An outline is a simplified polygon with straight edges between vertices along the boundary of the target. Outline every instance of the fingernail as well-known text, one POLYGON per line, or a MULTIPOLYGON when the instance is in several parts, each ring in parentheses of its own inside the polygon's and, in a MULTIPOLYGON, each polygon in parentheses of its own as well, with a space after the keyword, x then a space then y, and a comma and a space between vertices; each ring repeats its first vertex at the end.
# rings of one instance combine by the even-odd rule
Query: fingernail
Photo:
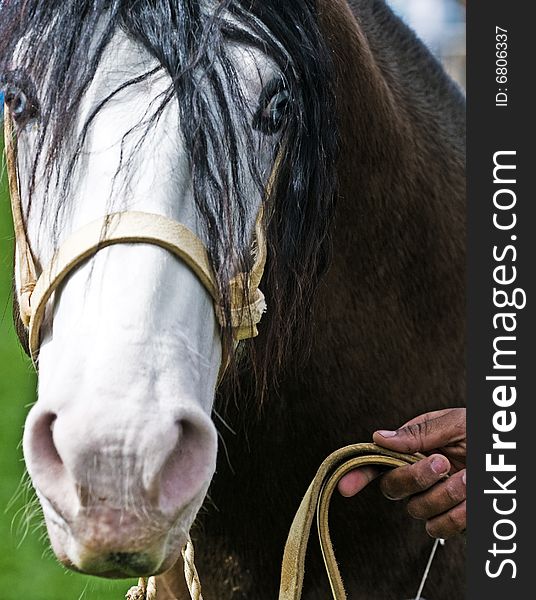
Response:
POLYGON ((445 461, 445 459, 438 457, 436 457, 432 459, 431 463, 431 467, 434 473, 438 474, 439 475, 446 474, 448 470, 448 467, 445 461))
POLYGON ((397 431, 384 430, 380 430, 376 432, 384 438, 391 438, 396 436, 397 435, 397 431))
POLYGON ((466 472, 465 470, 462 476, 462 481, 465 486, 466 484, 466 472))

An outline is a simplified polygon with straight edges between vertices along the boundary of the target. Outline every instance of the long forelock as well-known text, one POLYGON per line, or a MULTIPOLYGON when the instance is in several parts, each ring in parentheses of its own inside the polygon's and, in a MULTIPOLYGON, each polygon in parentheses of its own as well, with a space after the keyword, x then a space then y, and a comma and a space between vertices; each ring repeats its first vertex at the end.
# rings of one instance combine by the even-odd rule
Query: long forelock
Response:
MULTIPOLYGON (((28 72, 36 82, 47 81, 47 90, 40 93, 40 135, 33 173, 34 177, 40 160, 52 178, 55 164, 71 152, 67 162, 73 169, 83 138, 104 102, 89 116, 78 143, 73 145, 71 136, 80 103, 91 84, 106 48, 119 27, 144 46, 170 77, 170 88, 147 121, 147 129, 159 118, 169 102, 178 100, 181 128, 190 162, 195 202, 208 244, 208 250, 219 278, 226 312, 230 305, 225 286, 238 257, 244 270, 249 265, 248 219, 251 189, 244 189, 243 182, 252 180, 261 195, 267 178, 259 163, 248 110, 236 110, 245 103, 237 83, 236 58, 228 49, 231 44, 245 44, 266 53, 280 71, 290 92, 290 110, 280 142, 274 146, 274 158, 280 152, 281 161, 270 202, 268 229, 269 261, 263 285, 270 306, 265 328, 256 344, 248 343, 250 364, 254 365, 263 388, 288 353, 290 341, 304 339, 317 282, 327 262, 329 222, 333 211, 334 166, 336 142, 329 52, 319 30, 313 0, 291 3, 281 0, 215 0, 213 10, 206 11, 207 4, 189 0, 101 0, 67 1, 13 0, 1 7, 0 38, 0 75, 12 69, 15 55, 18 67, 28 72)), ((64 177, 64 203, 70 177, 64 177)), ((118 91, 110 90, 107 101, 118 91)))

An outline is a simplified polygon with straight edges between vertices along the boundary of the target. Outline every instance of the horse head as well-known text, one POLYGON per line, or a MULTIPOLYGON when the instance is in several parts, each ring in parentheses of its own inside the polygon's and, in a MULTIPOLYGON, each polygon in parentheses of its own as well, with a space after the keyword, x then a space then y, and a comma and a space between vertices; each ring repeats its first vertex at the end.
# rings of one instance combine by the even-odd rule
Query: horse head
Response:
MULTIPOLYGON (((38 347, 31 350, 39 372, 38 399, 27 417, 23 446, 27 468, 42 505, 51 543, 59 560, 69 568, 103 576, 118 577, 161 572, 172 565, 205 498, 216 464, 217 430, 211 416, 219 376, 227 365, 236 370, 237 358, 233 336, 231 280, 241 273, 250 273, 258 252, 255 226, 261 213, 271 255, 265 278, 269 325, 257 347, 257 364, 281 358, 281 332, 289 333, 313 287, 324 251, 332 200, 331 175, 335 142, 330 120, 329 58, 317 27, 313 3, 280 3, 279 12, 246 1, 217 2, 93 0, 81 8, 77 2, 14 1, 2 6, 0 79, 17 142, 22 221, 37 276, 57 259, 57 250, 90 223, 114 213, 149 213, 186 226, 205 248, 218 299, 216 312, 212 295, 189 264, 159 245, 133 242, 100 247, 68 274, 44 306, 38 347)), ((21 258, 16 255, 15 286, 22 304, 21 258)), ((253 344, 246 341, 243 354, 254 354, 253 344)), ((23 344, 27 344, 26 331, 20 327, 23 344)))

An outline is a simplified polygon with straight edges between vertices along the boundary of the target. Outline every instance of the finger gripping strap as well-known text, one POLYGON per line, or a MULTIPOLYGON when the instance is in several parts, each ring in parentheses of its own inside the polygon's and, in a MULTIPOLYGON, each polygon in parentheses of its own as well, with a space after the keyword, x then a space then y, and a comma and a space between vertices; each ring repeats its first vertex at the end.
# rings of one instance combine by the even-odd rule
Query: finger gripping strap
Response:
POLYGON ((301 600, 305 568, 305 557, 312 524, 316 513, 318 532, 324 561, 334 600, 347 600, 346 594, 338 566, 336 561, 329 531, 329 507, 332 495, 340 479, 351 470, 367 465, 375 465, 389 467, 398 467, 416 463, 424 456, 419 454, 411 455, 394 452, 380 447, 372 443, 364 443, 344 447, 331 454, 320 466, 302 501, 291 526, 283 555, 279 600, 301 600))

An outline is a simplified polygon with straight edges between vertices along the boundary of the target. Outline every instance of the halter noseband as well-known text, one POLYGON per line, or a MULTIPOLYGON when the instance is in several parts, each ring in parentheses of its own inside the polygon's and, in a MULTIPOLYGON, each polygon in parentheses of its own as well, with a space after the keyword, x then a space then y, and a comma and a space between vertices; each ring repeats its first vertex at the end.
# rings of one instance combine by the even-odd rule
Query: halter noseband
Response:
MULTIPOLYGON (((105 247, 121 243, 143 243, 157 245, 169 251, 181 260, 190 268, 213 298, 216 316, 222 328, 227 325, 216 278, 204 243, 187 226, 161 215, 135 211, 115 212, 88 224, 74 233, 58 248, 48 266, 37 277, 37 269, 27 236, 22 210, 17 164, 17 149, 12 118, 6 104, 4 110, 4 132, 7 169, 13 219, 19 276, 17 284, 17 294, 21 320, 28 331, 30 355, 35 361, 40 343, 40 332, 47 303, 53 293, 80 264, 105 247)), ((266 308, 264 297, 259 287, 266 261, 266 244, 261 208, 257 217, 255 229, 257 254, 253 267, 248 273, 239 273, 229 283, 231 326, 235 343, 258 335, 257 326, 266 308)), ((276 167, 268 186, 269 194, 276 167)), ((222 368, 228 361, 228 357, 224 357, 222 368)))

